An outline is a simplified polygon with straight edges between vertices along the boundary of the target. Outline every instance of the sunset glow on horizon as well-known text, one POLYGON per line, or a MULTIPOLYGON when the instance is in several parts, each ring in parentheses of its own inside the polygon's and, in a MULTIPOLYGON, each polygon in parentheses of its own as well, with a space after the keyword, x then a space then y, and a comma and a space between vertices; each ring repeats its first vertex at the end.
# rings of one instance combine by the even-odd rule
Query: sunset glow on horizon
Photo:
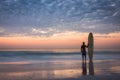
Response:
POLYGON ((87 45, 88 36, 89 32, 92 32, 94 36, 95 48, 96 49, 115 49, 120 50, 120 0, 1 0, 0 3, 0 50, 13 49, 79 49, 82 43, 82 42, 86 42, 87 45))
MULTIPOLYGON (((9 37, 0 37, 0 46, 1 44, 0 48, 1 50, 4 49, 79 49, 82 43, 82 42, 86 42, 87 45, 88 33, 71 32, 69 32, 67 33, 63 33, 54 35, 55 36, 47 37, 33 37, 29 36, 9 37)), ((110 34, 102 34, 104 35, 98 34, 94 34, 95 49, 118 49, 120 48, 119 44, 120 44, 119 40, 120 42, 120 33, 112 33, 110 34)))

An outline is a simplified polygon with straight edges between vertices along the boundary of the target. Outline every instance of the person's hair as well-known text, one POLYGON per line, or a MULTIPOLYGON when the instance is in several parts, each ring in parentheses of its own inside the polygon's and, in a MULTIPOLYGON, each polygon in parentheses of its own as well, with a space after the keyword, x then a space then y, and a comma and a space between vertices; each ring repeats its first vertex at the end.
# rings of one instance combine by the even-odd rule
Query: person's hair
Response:
POLYGON ((85 44, 85 42, 82 43, 85 44))

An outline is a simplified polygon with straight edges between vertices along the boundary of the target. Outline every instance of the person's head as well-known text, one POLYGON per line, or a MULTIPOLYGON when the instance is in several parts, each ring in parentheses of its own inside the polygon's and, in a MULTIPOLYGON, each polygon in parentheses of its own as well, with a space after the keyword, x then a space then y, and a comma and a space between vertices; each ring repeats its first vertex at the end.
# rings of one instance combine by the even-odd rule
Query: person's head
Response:
POLYGON ((83 42, 83 45, 85 45, 85 42, 83 42))

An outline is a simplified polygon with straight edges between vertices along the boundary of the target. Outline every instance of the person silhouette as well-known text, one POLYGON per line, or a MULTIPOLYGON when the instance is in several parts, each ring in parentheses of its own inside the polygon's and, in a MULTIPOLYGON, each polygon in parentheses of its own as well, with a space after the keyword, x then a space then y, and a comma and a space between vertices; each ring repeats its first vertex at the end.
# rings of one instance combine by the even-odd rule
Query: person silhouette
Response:
POLYGON ((83 45, 82 43, 81 47, 82 59, 82 61, 86 61, 86 49, 88 46, 89 45, 86 46, 84 41, 83 43, 83 45))

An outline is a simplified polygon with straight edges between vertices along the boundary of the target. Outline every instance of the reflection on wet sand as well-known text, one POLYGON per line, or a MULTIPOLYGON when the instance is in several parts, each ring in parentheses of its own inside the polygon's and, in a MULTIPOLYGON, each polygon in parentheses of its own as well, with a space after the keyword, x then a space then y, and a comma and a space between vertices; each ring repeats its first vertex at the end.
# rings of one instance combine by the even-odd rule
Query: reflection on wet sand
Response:
MULTIPOLYGON (((48 79, 51 78, 55 79, 58 78, 75 78, 80 77, 80 76, 89 74, 90 75, 94 75, 94 67, 93 62, 89 62, 89 66, 88 68, 87 63, 86 61, 82 61, 82 69, 81 67, 77 67, 77 66, 73 68, 70 69, 69 65, 65 64, 67 65, 63 65, 65 66, 61 68, 63 69, 59 69, 57 68, 58 66, 59 65, 55 66, 55 63, 53 68, 52 66, 49 70, 48 67, 46 70, 38 69, 36 71, 37 66, 36 68, 35 63, 34 66, 32 65, 31 64, 33 70, 31 70, 30 66, 29 64, 29 66, 27 65, 22 65, 20 66, 19 64, 19 68, 17 65, 15 69, 17 70, 12 72, 8 70, 6 71, 8 72, 4 71, 3 73, 0 73, 0 77, 1 75, 5 75, 9 77, 20 77, 18 78, 22 77, 21 78, 25 76, 27 77, 28 76, 32 76, 36 79, 37 78, 46 79, 46 75, 48 79), (26 68, 30 68, 30 69, 26 70, 26 68), (22 70, 20 69, 24 69, 24 71, 22 70), (66 68, 67 66, 68 68, 68 69, 66 68), (87 71, 88 69, 89 73, 87 71), (21 70, 18 70, 19 69, 21 70)), ((45 67, 47 66, 40 64, 40 66, 39 64, 40 68, 45 67)), ((73 64, 81 64, 81 62, 78 63, 77 61, 76 63, 73 64)))
POLYGON ((87 75, 87 70, 86 61, 83 61, 82 64, 82 75, 87 75))
POLYGON ((46 79, 47 77, 48 79, 52 78, 56 79, 57 78, 76 78, 80 76, 81 75, 81 71, 83 70, 79 69, 66 69, 68 70, 64 69, 66 70, 45 70, 37 71, 23 72, 12 72, 4 73, 0 73, 0 75, 6 75, 8 77, 22 77, 27 76, 25 77, 30 76, 32 76, 34 78, 46 79))
MULTIPOLYGON (((89 75, 94 75, 94 66, 93 61, 90 61, 89 64, 89 69, 88 67, 89 71, 89 75)), ((87 75, 87 68, 86 61, 82 61, 82 75, 87 75)))
POLYGON ((20 65, 11 64, 5 65, 7 64, 0 65, 0 80, 45 80, 49 79, 54 80, 63 80, 67 79, 67 80, 71 79, 69 80, 74 80, 73 78, 77 79, 78 80, 108 80, 112 79, 111 80, 119 80, 119 73, 120 69, 119 63, 120 63, 118 60, 114 61, 116 60, 111 61, 113 60, 108 61, 108 60, 101 61, 97 60, 94 60, 94 64, 93 62, 87 62, 89 61, 84 62, 80 61, 81 62, 74 62, 76 61, 71 62, 65 61, 64 64, 57 63, 53 64, 53 63, 46 64, 45 62, 44 64, 38 63, 40 64, 36 63, 27 65, 29 64, 18 64, 20 65), (110 79, 106 79, 106 75, 111 77, 110 79), (118 78, 118 79, 116 79, 116 75, 118 78), (97 79, 92 79, 95 78, 96 78, 97 79), (63 67, 58 67, 61 66, 63 67), (1 70, 3 69, 4 71, 1 70), (72 64, 69 64, 70 63, 72 64), (95 74, 95 77, 94 76, 95 74))
POLYGON ((89 75, 94 75, 94 66, 93 61, 90 61, 89 64, 89 75))

